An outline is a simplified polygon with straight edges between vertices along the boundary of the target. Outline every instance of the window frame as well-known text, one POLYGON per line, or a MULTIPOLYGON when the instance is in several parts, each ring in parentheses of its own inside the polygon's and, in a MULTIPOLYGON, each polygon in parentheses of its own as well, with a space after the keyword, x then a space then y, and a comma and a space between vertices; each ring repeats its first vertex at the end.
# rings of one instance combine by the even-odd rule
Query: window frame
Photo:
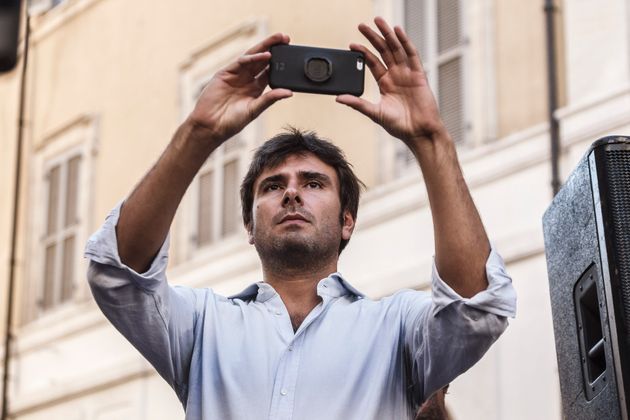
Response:
POLYGON ((40 251, 43 258, 43 284, 48 278, 45 273, 47 264, 47 250, 51 244, 55 246, 55 256, 53 266, 53 276, 52 299, 51 304, 47 307, 46 285, 42 284, 41 294, 37 303, 41 311, 45 313, 71 300, 77 285, 76 278, 79 267, 75 258, 72 269, 72 282, 70 286, 72 290, 70 298, 64 298, 65 281, 63 277, 64 259, 66 257, 65 240, 74 236, 74 250, 73 254, 77 254, 78 241, 81 222, 79 203, 82 193, 77 185, 77 221, 70 225, 66 225, 65 218, 68 202, 68 187, 69 166, 72 159, 80 158, 78 173, 78 185, 82 184, 81 180, 84 175, 82 150, 80 146, 75 146, 45 161, 43 171, 44 177, 43 186, 45 198, 43 202, 45 211, 45 228, 40 237, 40 251), (54 168, 59 168, 59 178, 56 208, 55 220, 56 228, 54 232, 48 232, 50 209, 50 192, 51 173, 54 168))
MULTIPOLYGON (((25 276, 27 280, 23 286, 23 306, 20 315, 20 323, 24 325, 48 318, 59 312, 64 312, 78 303, 88 300, 91 295, 86 282, 81 281, 81 274, 87 271, 87 263, 82 256, 82 245, 86 242, 91 224, 91 207, 94 176, 92 172, 97 151, 97 142, 98 120, 95 116, 82 115, 61 128, 46 136, 34 148, 31 156, 30 185, 34 186, 29 192, 28 201, 35 204, 29 206, 28 214, 29 220, 26 248, 33 261, 25 265, 25 276), (60 226, 54 235, 56 239, 51 239, 47 232, 49 188, 47 178, 50 170, 58 164, 61 169, 59 198, 63 199, 67 178, 63 176, 71 159, 78 156, 82 159, 79 165, 79 177, 77 186, 76 223, 69 227, 60 226), (71 297, 60 302, 57 298, 49 308, 44 307, 45 278, 44 271, 46 266, 45 257, 47 245, 53 241, 59 246, 63 246, 63 238, 67 237, 69 230, 74 236, 74 244, 72 268, 73 273, 71 297)), ((61 260, 63 253, 56 251, 55 264, 56 276, 61 276, 61 260)), ((63 221, 65 204, 59 207, 57 221, 63 221)), ((56 278, 55 282, 63 280, 56 278)))

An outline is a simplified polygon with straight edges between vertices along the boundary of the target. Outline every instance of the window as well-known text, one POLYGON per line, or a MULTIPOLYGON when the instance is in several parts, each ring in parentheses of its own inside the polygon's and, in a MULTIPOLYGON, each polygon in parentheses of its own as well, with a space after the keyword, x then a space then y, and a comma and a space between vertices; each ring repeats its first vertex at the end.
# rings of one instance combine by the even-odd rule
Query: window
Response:
POLYGON ((90 201, 91 167, 95 152, 96 126, 94 118, 82 116, 54 133, 39 141, 31 158, 31 177, 33 181, 29 190, 29 229, 27 249, 31 262, 26 267, 27 282, 22 286, 24 303, 20 317, 22 325, 89 297, 89 290, 81 277, 87 267, 81 253, 87 237, 88 221, 88 206, 90 201))
POLYGON ((43 250, 44 264, 42 276, 43 280, 43 292, 40 303, 41 307, 44 311, 48 310, 71 299, 73 295, 75 286, 75 265, 76 257, 79 253, 78 247, 78 229, 80 220, 78 212, 79 184, 81 173, 81 162, 82 158, 80 152, 75 152, 49 165, 45 175, 47 199, 45 203, 46 212, 45 233, 41 242, 43 250))
POLYGON ((197 211, 195 216, 196 228, 194 239, 196 247, 201 247, 212 244, 220 239, 231 235, 237 232, 241 225, 239 187, 244 157, 243 150, 244 142, 241 136, 237 135, 229 140, 212 154, 197 176, 196 186, 198 198, 197 211))
MULTIPOLYGON (((257 140, 260 136, 258 130, 259 122, 256 120, 213 152, 194 179, 183 200, 175 222, 175 231, 173 238, 177 245, 173 249, 173 260, 175 264, 192 258, 235 236, 240 233, 244 234, 241 215, 239 187, 257 140)), ((262 22, 257 21, 247 21, 220 35, 198 51, 192 53, 190 58, 182 67, 182 119, 186 118, 193 108, 207 81, 222 67, 234 60, 248 48, 260 40, 264 33, 262 22)), ((237 242, 242 243, 242 237, 237 242)))

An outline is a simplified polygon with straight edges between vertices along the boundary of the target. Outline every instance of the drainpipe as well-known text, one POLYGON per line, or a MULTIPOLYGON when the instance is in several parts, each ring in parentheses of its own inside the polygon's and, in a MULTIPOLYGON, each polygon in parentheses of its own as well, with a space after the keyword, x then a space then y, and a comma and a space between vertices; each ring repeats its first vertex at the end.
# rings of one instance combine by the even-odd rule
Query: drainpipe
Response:
POLYGON ((19 104, 19 112, 17 136, 14 193, 13 205, 11 249, 10 260, 9 264, 10 268, 8 281, 7 304, 5 334, 4 347, 5 351, 2 384, 2 409, 1 420, 8 420, 8 393, 11 346, 13 338, 13 325, 15 277, 17 245, 17 238, 20 192, 22 151, 25 121, 24 114, 26 87, 26 74, 29 48, 30 28, 30 18, 27 11, 23 10, 26 15, 24 37, 23 57, 22 61, 19 104))
POLYGON ((548 97, 548 113, 549 129, 551 145, 551 167, 552 171, 551 178, 551 185, 554 197, 561 187, 559 173, 559 157, 560 151, 559 122, 555 114, 558 107, 556 47, 555 34, 554 16, 557 9, 554 4, 554 0, 544 0, 544 8, 546 23, 546 41, 547 63, 548 97))

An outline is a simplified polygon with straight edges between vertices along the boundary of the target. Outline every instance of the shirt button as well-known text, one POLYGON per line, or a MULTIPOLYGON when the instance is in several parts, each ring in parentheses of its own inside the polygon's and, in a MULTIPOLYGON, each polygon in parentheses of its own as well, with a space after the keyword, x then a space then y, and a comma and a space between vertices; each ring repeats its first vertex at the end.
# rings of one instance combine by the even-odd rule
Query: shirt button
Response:
POLYGON ((281 311, 280 310, 276 310, 275 314, 277 315, 281 315, 281 311))
POLYGON ((280 392, 280 393, 282 396, 286 396, 288 392, 287 391, 286 389, 282 389, 280 392))
POLYGON ((293 347, 291 344, 288 348, 288 351, 293 351, 293 347))

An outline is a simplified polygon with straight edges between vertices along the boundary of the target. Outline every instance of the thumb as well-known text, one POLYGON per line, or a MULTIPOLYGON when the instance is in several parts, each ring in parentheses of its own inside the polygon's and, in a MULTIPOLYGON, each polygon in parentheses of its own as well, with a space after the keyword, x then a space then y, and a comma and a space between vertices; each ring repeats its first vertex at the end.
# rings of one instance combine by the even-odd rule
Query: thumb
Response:
POLYGON ((378 109, 376 105, 368 101, 353 95, 345 94, 336 97, 336 102, 346 105, 358 111, 371 119, 376 122, 377 120, 377 109, 378 109))
POLYGON ((253 119, 257 117, 265 110, 274 103, 279 100, 291 97, 293 94, 293 92, 287 89, 272 89, 255 99, 250 103, 250 107, 251 117, 253 119))

